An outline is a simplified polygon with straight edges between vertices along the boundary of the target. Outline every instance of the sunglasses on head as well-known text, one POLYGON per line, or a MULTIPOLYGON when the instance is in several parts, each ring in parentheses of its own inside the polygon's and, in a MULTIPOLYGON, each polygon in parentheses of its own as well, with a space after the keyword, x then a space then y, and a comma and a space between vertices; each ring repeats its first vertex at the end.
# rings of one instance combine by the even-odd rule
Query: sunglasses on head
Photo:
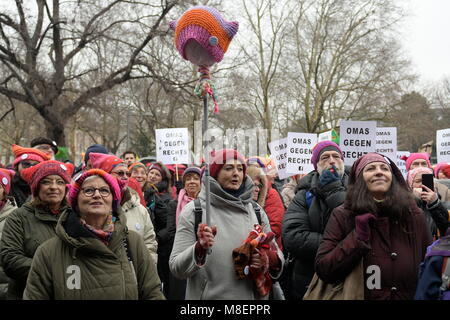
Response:
POLYGON ((31 163, 27 161, 22 161, 21 164, 23 168, 29 168, 37 164, 38 163, 31 163))

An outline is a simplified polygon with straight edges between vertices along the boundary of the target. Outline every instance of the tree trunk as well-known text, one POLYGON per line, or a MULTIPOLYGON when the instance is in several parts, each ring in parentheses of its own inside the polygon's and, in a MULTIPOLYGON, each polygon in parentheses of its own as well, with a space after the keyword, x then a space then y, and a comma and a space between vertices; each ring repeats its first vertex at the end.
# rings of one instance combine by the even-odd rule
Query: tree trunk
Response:
POLYGON ((58 146, 66 146, 66 138, 64 128, 65 130, 65 125, 66 121, 54 121, 54 119, 52 119, 52 121, 45 120, 46 130, 46 137, 56 142, 58 146))

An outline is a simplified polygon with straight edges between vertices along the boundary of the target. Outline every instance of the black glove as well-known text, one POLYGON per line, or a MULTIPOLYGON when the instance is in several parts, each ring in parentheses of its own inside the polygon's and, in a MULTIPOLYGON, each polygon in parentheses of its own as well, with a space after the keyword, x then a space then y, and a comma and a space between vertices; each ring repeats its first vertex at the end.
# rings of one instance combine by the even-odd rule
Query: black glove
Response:
POLYGON ((331 183, 335 181, 339 181, 341 178, 338 172, 336 167, 333 164, 332 168, 328 169, 329 170, 324 170, 320 176, 319 181, 319 185, 322 187, 331 183))

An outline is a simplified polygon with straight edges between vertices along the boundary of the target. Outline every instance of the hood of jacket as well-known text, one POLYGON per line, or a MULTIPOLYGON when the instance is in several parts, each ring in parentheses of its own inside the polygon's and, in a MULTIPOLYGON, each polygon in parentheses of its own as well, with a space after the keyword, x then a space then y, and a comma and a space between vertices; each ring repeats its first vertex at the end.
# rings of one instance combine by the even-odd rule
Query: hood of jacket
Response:
MULTIPOLYGON (((218 207, 225 206, 231 206, 236 207, 245 211, 246 205, 252 201, 253 182, 250 177, 246 176, 243 181, 244 186, 244 190, 242 194, 237 198, 225 191, 218 182, 217 180, 212 177, 209 177, 210 181, 210 195, 211 203, 218 207)), ((199 198, 206 201, 206 189, 205 182, 206 176, 203 176, 202 181, 202 188, 200 193, 199 198)))

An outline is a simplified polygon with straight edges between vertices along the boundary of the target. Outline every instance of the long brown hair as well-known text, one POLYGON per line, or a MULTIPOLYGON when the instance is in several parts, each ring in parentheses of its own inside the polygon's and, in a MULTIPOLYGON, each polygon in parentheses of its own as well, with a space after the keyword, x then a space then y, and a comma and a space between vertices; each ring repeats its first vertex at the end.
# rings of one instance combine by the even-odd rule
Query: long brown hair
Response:
POLYGON ((390 187, 383 202, 376 202, 368 189, 362 173, 355 177, 355 164, 350 173, 349 182, 346 197, 344 204, 345 208, 351 210, 355 216, 366 213, 377 213, 389 217, 390 221, 398 221, 404 230, 407 225, 407 220, 411 213, 411 208, 415 202, 411 189, 409 188, 397 166, 389 159, 392 175, 392 182, 390 187))

